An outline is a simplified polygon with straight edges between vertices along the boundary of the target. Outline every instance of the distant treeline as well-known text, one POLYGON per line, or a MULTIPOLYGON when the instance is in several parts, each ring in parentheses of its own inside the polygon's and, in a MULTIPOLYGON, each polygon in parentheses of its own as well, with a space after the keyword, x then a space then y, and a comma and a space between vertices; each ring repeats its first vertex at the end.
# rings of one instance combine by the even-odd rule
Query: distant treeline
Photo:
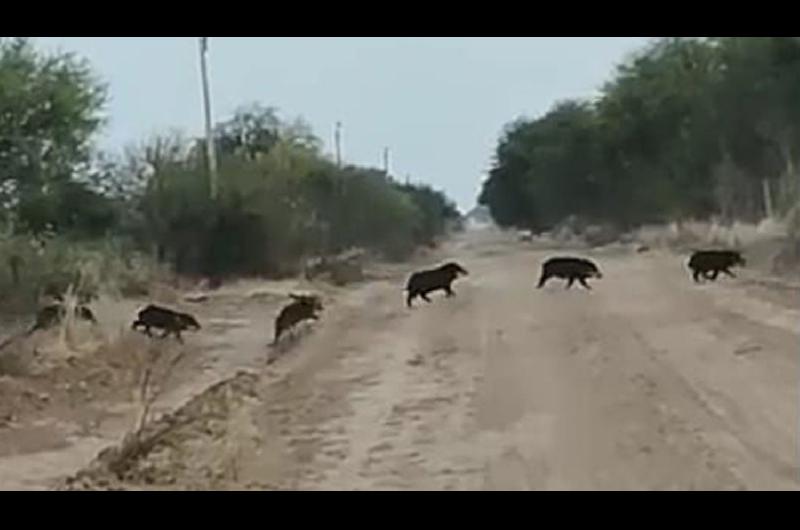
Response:
POLYGON ((800 176, 797 170, 800 153, 800 41, 796 38, 670 38, 654 41, 620 65, 595 100, 557 102, 545 115, 535 119, 520 119, 508 125, 496 149, 493 166, 483 186, 479 202, 488 206, 498 224, 540 230, 549 228, 570 216, 627 228, 644 223, 716 216, 724 220, 759 220, 768 214, 782 215, 794 208, 800 197, 800 176))
MULTIPOLYGON (((152 256, 181 274, 224 276, 246 274, 279 275, 294 273, 304 256, 337 252, 352 246, 362 247, 390 258, 404 258, 418 245, 431 244, 450 222, 458 222, 461 217, 454 204, 442 193, 424 185, 400 184, 380 170, 350 165, 339 167, 321 153, 321 142, 302 121, 286 122, 273 109, 254 104, 243 107, 233 116, 215 126, 219 167, 219 192, 216 200, 211 200, 204 141, 169 133, 152 138, 120 154, 100 153, 93 142, 103 123, 108 90, 86 61, 67 53, 43 53, 27 39, 0 39, 0 256, 5 260, 16 254, 32 260, 43 252, 29 249, 31 240, 50 241, 49 247, 63 249, 62 255, 82 246, 152 256)), ((0 274, 0 295, 20 280, 17 274, 0 274)))

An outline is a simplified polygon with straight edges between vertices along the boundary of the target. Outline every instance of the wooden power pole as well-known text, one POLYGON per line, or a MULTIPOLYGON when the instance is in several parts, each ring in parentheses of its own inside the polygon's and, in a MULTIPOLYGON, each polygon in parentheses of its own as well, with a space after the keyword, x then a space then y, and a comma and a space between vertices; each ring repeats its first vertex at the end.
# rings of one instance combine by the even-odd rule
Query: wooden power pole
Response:
POLYGON ((336 161, 337 167, 341 167, 341 122, 337 121, 335 127, 334 137, 335 141, 335 145, 336 161))
POLYGON ((200 37, 200 59, 202 90, 203 94, 207 158, 208 162, 210 189, 210 193, 212 200, 216 200, 218 192, 218 182, 217 163, 211 121, 211 109, 207 67, 206 62, 206 57, 208 46, 208 37, 200 37))

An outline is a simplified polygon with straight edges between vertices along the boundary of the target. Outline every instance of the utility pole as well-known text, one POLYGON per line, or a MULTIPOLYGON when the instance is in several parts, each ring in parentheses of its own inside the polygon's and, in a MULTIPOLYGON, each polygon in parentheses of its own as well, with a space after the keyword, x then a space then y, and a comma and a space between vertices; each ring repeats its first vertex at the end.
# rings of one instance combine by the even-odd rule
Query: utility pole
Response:
POLYGON ((389 147, 385 147, 383 151, 383 168, 384 172, 388 177, 389 173, 389 147))
POLYGON ((335 126, 335 130, 334 135, 335 143, 336 161, 337 167, 341 167, 341 122, 337 121, 335 126))
MULTIPOLYGON (((334 189, 338 196, 335 202, 336 206, 335 209, 338 223, 342 221, 345 217, 345 177, 340 170, 335 181, 334 189)), ((342 124, 338 120, 335 125, 334 137, 335 143, 336 166, 340 169, 342 161, 341 156, 341 130, 342 124)), ((332 240, 332 235, 329 230, 326 242, 326 252, 336 252, 340 249, 338 243, 332 240)))
POLYGON ((763 199, 764 203, 765 215, 767 219, 774 219, 774 214, 771 190, 770 183, 769 179, 763 177, 762 182, 762 187, 763 199))
POLYGON ((200 58, 201 76, 204 104, 205 129, 206 137, 206 147, 209 173, 210 193, 212 200, 216 200, 218 192, 218 182, 217 163, 215 149, 215 144, 212 133, 211 118, 210 93, 209 89, 206 57, 208 46, 208 37, 200 37, 200 58))

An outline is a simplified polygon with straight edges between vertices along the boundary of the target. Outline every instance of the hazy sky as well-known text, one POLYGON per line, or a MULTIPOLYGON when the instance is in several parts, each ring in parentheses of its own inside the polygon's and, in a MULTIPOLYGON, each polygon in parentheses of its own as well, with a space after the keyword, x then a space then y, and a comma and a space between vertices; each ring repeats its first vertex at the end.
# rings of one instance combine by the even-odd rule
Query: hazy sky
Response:
MULTIPOLYGON (((304 117, 331 152, 334 122, 343 122, 343 157, 350 162, 381 167, 383 146, 391 147, 390 170, 394 176, 429 183, 446 191, 464 210, 473 206, 503 125, 522 115, 537 116, 560 98, 591 96, 610 75, 615 64, 648 40, 641 37, 439 38, 360 37, 338 38, 210 37, 209 52, 213 119, 225 119, 240 105, 255 101, 278 108, 281 118, 304 117)), ((76 52, 89 59, 100 76, 110 84, 109 123, 100 141, 103 147, 115 149, 154 133, 177 129, 189 134, 201 134, 203 127, 197 39, 188 37, 49 37, 36 39, 42 46, 76 52)))

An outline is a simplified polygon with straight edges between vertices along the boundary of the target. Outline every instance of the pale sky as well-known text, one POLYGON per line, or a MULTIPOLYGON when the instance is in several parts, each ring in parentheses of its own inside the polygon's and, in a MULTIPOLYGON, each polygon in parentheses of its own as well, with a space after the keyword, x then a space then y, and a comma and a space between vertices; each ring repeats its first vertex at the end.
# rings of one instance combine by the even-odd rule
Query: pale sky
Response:
MULTIPOLYGON (((213 37, 209 39, 209 67, 213 120, 227 119, 237 106, 257 101, 277 108, 282 118, 304 117, 331 152, 334 123, 339 119, 343 125, 343 158, 348 162, 381 167, 383 146, 391 148, 390 171, 397 178, 425 182, 445 191, 465 211, 474 205, 503 125, 521 116, 536 117, 561 98, 591 97, 625 56, 646 43, 649 37, 323 37, 213 37)), ((115 150, 153 134, 176 129, 195 136, 203 132, 197 37, 44 37, 35 39, 42 46, 76 52, 90 61, 96 71, 110 86, 109 122, 100 139, 101 147, 115 150)))

